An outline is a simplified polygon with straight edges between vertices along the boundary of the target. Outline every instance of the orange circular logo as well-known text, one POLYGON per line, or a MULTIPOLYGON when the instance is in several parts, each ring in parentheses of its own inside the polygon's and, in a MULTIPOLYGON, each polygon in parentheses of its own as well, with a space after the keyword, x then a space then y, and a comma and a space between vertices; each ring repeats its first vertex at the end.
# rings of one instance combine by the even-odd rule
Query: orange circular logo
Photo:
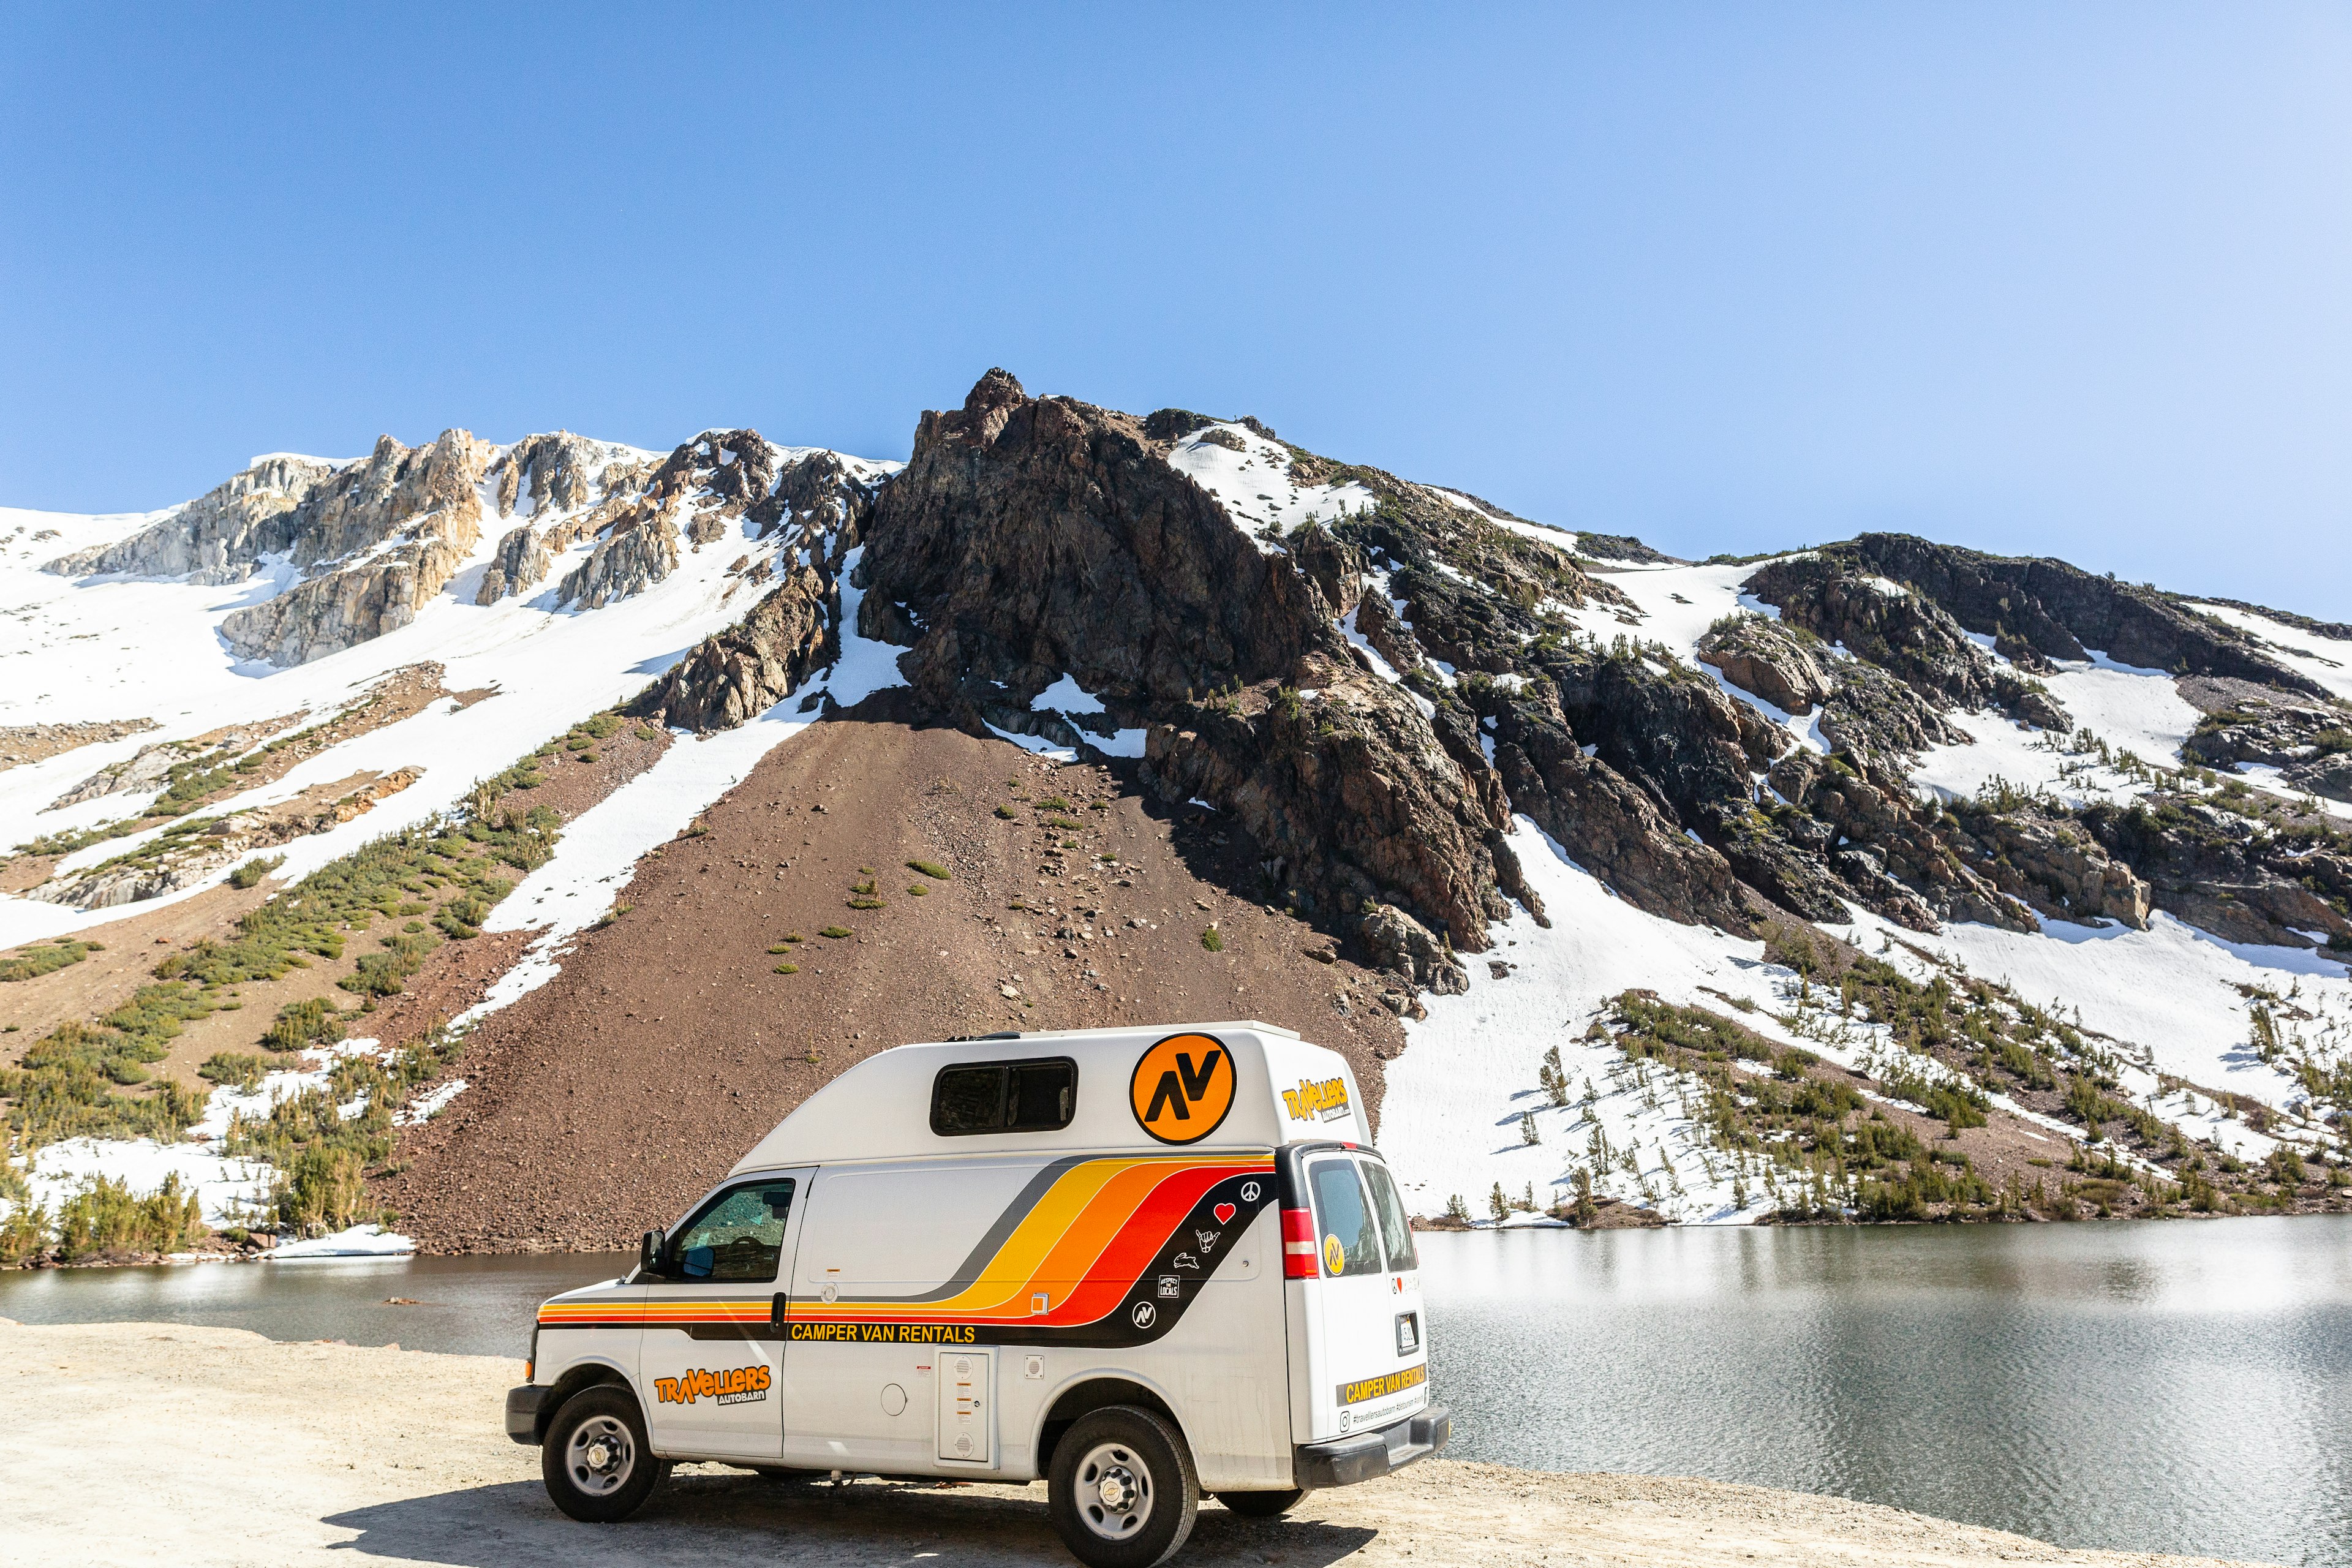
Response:
POLYGON ((1230 1050, 1213 1037, 1187 1032, 1157 1041, 1139 1060, 1130 1080, 1130 1104, 1139 1126, 1155 1140, 1171 1144, 1192 1144, 1218 1129, 1233 1105, 1236 1079, 1230 1050))

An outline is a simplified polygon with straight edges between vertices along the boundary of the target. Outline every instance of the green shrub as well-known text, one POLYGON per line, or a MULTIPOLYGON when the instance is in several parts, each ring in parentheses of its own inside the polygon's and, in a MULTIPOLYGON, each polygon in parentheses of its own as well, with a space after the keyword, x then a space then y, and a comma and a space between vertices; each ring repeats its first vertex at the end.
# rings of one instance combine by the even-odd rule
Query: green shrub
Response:
POLYGON ((787 962, 774 966, 773 972, 779 974, 790 974, 798 973, 798 967, 796 963, 787 962))
POLYGON ((1212 953, 1223 952, 1224 944, 1221 934, 1213 925, 1201 931, 1199 940, 1202 946, 1212 953))
POLYGON ((120 1256, 184 1251, 195 1246, 206 1235, 197 1200, 174 1173, 167 1175, 159 1192, 144 1199, 135 1197, 123 1182, 101 1175, 89 1179, 61 1205, 56 1226, 59 1255, 68 1263, 93 1256, 120 1256))
POLYGON ((287 857, 281 855, 252 858, 239 865, 231 872, 228 880, 230 886, 240 890, 249 889, 257 886, 271 873, 284 865, 287 857))
POLYGON ((918 882, 908 886, 906 890, 908 896, 917 897, 928 896, 929 889, 928 884, 918 882))
POLYGON ((0 1267, 16 1267, 47 1251, 51 1244, 52 1231, 47 1208, 20 1196, 14 1200, 8 1213, 0 1218, 0 1267))
POLYGON ((324 1145, 303 1148, 282 1172, 269 1204, 277 1222, 302 1233, 344 1229, 368 1216, 368 1203, 363 1173, 364 1160, 360 1151, 348 1147, 324 1145))
POLYGON ((910 859, 905 862, 907 868, 934 880, 945 881, 951 879, 951 872, 944 867, 930 861, 920 859, 910 859))
POLYGON ((820 929, 820 935, 829 939, 837 940, 848 937, 853 934, 852 929, 836 925, 829 925, 820 929))
POLYGON ((102 945, 61 938, 53 943, 28 945, 9 957, 0 960, 0 983, 23 981, 51 973, 81 961, 89 952, 100 950, 102 945))
POLYGON ((853 910, 877 910, 887 907, 887 901, 877 898, 863 896, 850 898, 845 904, 853 910))
POLYGON ((1007 820, 1013 820, 1017 818, 1017 814, 1010 805, 1000 805, 994 808, 994 816, 1001 819, 1007 820))
POLYGON ((210 1081, 250 1093, 258 1088, 269 1066, 261 1057, 245 1053, 214 1053, 197 1070, 199 1076, 210 1081))
POLYGON ((322 996, 282 1005, 261 1041, 266 1047, 279 1052, 289 1052, 341 1039, 346 1033, 346 1020, 332 1000, 322 996))

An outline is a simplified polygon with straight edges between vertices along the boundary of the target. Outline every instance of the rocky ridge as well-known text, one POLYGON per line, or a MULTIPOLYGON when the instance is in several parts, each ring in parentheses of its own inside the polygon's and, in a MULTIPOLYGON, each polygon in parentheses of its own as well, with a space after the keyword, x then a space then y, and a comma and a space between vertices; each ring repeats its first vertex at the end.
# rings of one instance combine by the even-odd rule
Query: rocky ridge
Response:
MULTIPOLYGON (((1851 900, 1922 931, 1956 918, 2031 931, 2041 918, 2111 919, 2139 927, 2158 907, 2234 931, 2348 932, 2332 862, 2285 875, 2257 830, 2227 837, 2200 816, 2197 851, 2153 847, 2147 816, 2106 818, 2038 800, 1948 802, 1921 796, 1906 775, 1925 750, 1968 741, 1948 715, 1989 709, 2054 735, 2073 721, 2034 673, 2099 648, 2297 698, 2294 737, 2315 734, 2335 710, 2242 637, 2158 595, 2049 563, 2016 563, 1885 534, 1761 563, 1743 587, 1771 610, 1719 623, 1696 650, 1723 685, 1663 647, 1580 631, 1564 612, 1596 608, 1639 626, 1608 573, 1655 556, 1634 542, 1549 541, 1483 501, 1284 445, 1293 484, 1359 487, 1372 499, 1285 529, 1238 516, 1174 463, 1187 442, 1243 450, 1269 428, 1170 408, 1141 418, 1059 397, 1034 398, 996 370, 956 410, 924 415, 907 470, 871 491, 835 491, 832 531, 804 527, 795 541, 824 540, 740 624, 695 649, 638 707, 700 728, 739 722, 799 689, 837 652, 840 564, 860 544, 861 634, 907 648, 899 667, 929 710, 971 732, 1025 732, 1087 748, 1142 730, 1140 780, 1167 798, 1214 804, 1252 837, 1267 891, 1423 987, 1451 990, 1507 899, 1527 900, 1504 829, 1521 814, 1641 909, 1745 932, 1779 910, 1834 921, 1851 900), (1789 717, 1817 716, 1822 750, 1805 749, 1727 686, 1789 717), (1100 712, 1039 711, 1041 695, 1067 681, 1100 712), (2221 872, 2227 899, 2193 890, 2221 872)), ((2265 756, 2285 755, 2286 735, 2215 723, 2265 756)))

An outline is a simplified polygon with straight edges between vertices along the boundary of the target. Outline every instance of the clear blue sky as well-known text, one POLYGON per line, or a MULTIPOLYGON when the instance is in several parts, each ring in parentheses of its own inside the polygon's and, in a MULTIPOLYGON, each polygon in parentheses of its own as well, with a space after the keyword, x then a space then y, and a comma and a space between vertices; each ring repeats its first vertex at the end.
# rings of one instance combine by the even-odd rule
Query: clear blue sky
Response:
POLYGON ((500 440, 554 426, 664 447, 710 424, 751 424, 777 439, 903 457, 920 408, 953 405, 982 369, 1003 363, 1030 387, 1140 411, 1165 405, 1258 416, 1313 448, 1463 487, 1549 521, 1639 534, 1677 553, 1761 549, 1885 526, 2352 617, 2352 11, 2337 5, 2109 5, 883 7, 681 9, 331 6, 12 7, 0 58, 0 503, 79 510, 148 508, 199 492, 267 448, 356 455, 383 430, 416 442, 454 423, 500 440))

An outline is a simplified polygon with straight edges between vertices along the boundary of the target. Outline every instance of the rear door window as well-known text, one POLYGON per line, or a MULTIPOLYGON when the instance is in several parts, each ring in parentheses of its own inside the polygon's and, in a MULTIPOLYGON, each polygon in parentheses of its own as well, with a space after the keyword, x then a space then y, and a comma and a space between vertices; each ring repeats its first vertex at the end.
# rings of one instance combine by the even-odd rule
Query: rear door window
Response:
POLYGON ((1341 1156, 1311 1162, 1307 1173, 1318 1226, 1318 1246, 1325 1277, 1347 1277, 1381 1273, 1382 1263, 1377 1225, 1352 1161, 1341 1156))
POLYGON ((1418 1268, 1417 1253, 1404 1209, 1391 1176, 1383 1164, 1376 1160, 1365 1159, 1360 1162, 1385 1246, 1389 1268, 1394 1272, 1418 1268))

